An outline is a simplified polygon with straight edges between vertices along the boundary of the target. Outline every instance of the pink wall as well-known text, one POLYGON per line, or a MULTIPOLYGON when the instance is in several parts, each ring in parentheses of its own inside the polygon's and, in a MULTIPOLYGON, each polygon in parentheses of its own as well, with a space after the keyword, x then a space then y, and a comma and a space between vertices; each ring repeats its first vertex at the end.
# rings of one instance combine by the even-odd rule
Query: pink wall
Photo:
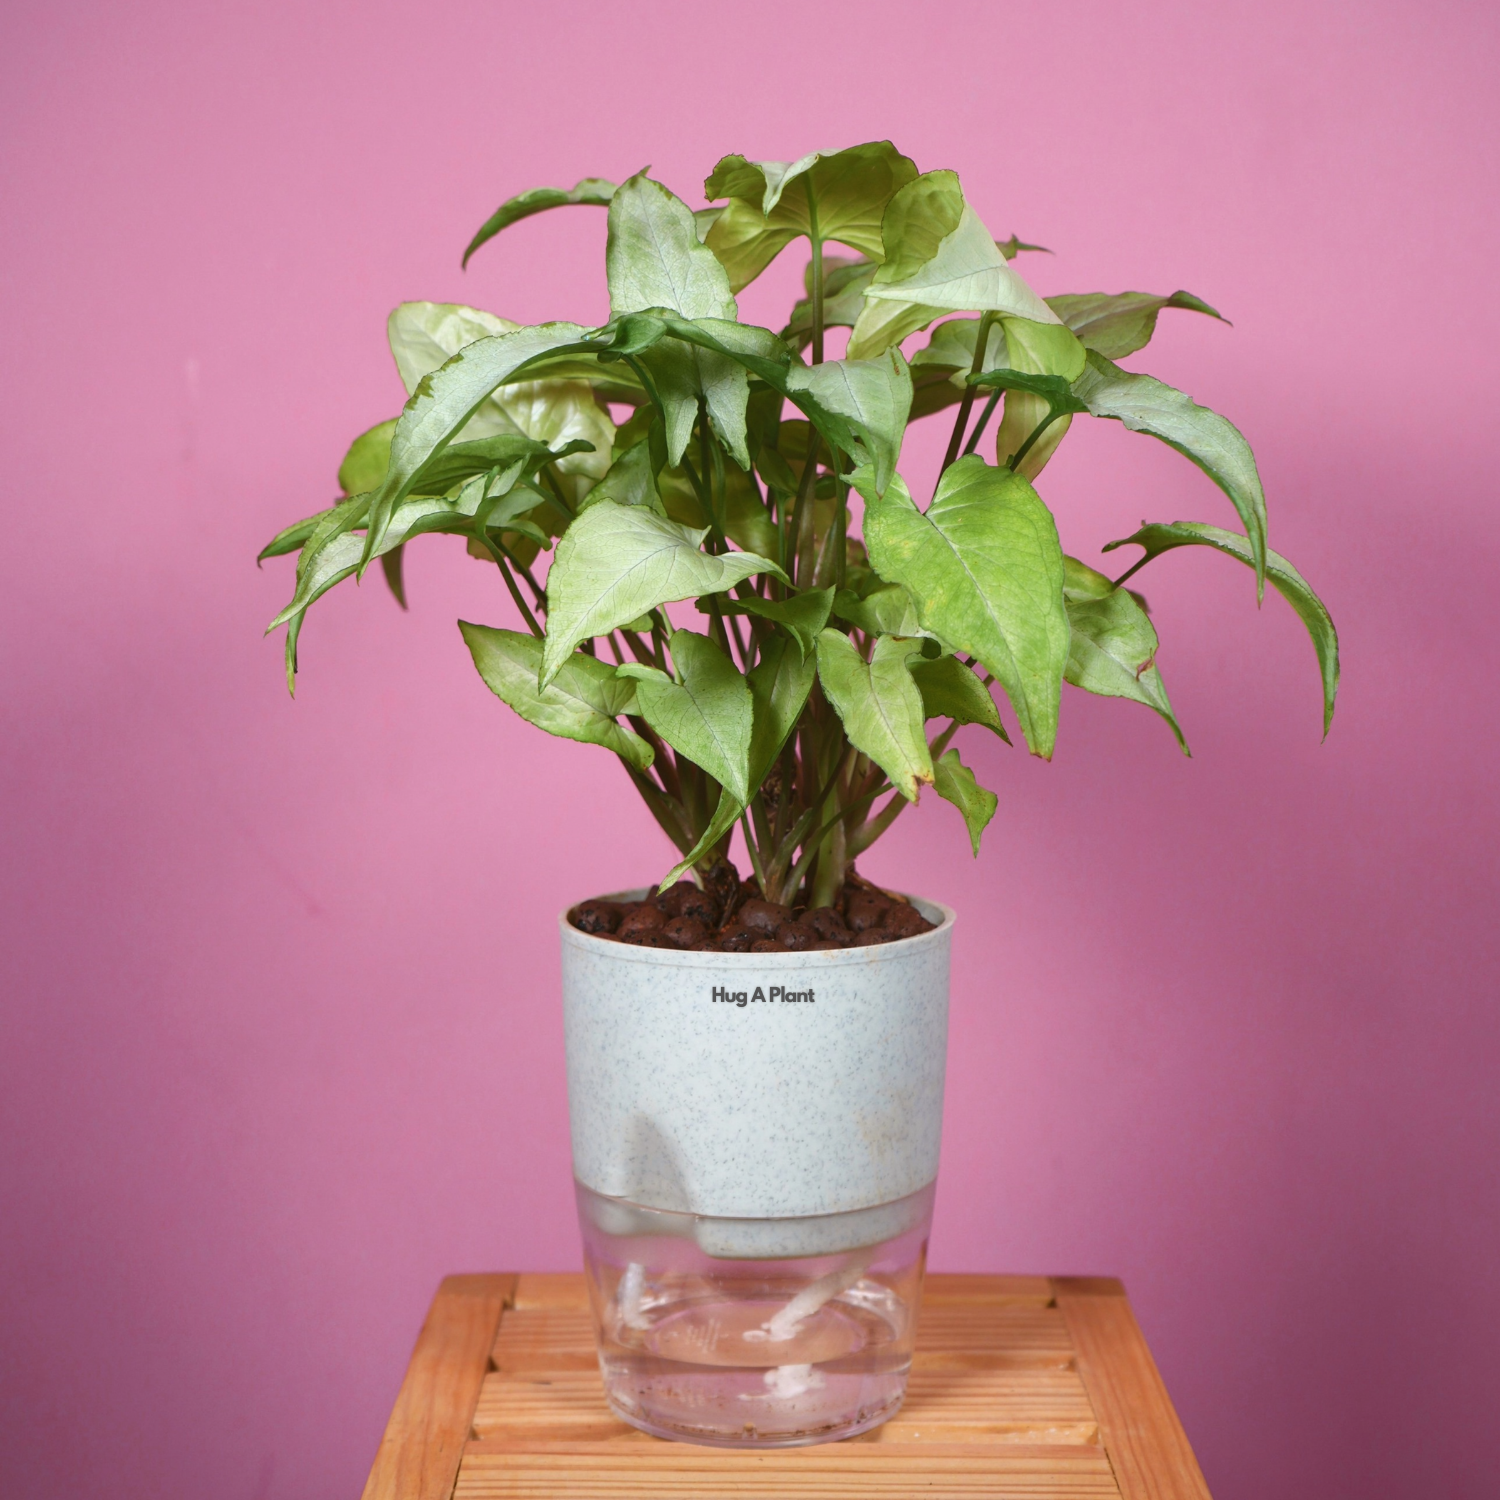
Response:
MULTIPOLYGON (((725 149, 772 157, 889 134, 924 166, 956 166, 990 225, 1058 248, 1025 264, 1040 291, 1187 287, 1224 308, 1235 329, 1171 313, 1141 365, 1234 415, 1260 452, 1274 542, 1308 572, 1342 626, 1347 673, 1338 721, 1321 747, 1312 651, 1279 598, 1256 614, 1248 578, 1219 557, 1175 554, 1147 572, 1167 679, 1197 755, 1187 763, 1145 709, 1068 696, 1061 752, 1050 768, 977 738, 965 748, 1003 803, 979 863, 942 804, 905 819, 867 867, 959 907, 951 1090, 935 1266, 1121 1273, 1220 1499, 1492 1495, 1500 1282, 1497 1134, 1495 679, 1496 11, 1481 4, 825 4, 141 4, 8 6, 0 23, 4 452, 0 1115, 4 1493, 322 1497, 357 1493, 427 1298, 445 1270, 574 1265, 552 914, 573 897, 656 875, 666 846, 600 752, 543 740, 483 692, 452 622, 508 618, 492 579, 437 541, 411 559, 409 617, 373 582, 314 611, 295 705, 261 627, 289 593, 290 565, 250 563, 274 529, 327 500, 344 438, 400 404, 381 334, 387 308, 405 297, 470 299, 519 318, 602 316, 602 217, 579 210, 519 227, 460 274, 458 250, 499 198, 522 187, 654 168, 686 193, 725 149)), ((1044 484, 1071 549, 1085 556, 1141 519, 1228 515, 1209 483, 1164 449, 1103 424, 1072 439, 1044 484)))

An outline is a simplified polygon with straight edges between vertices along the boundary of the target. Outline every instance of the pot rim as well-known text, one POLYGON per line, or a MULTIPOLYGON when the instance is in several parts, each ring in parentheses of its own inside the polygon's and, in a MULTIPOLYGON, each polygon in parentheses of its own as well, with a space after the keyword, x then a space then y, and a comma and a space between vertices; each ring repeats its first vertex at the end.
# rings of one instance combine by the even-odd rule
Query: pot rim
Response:
MULTIPOLYGON (((582 902, 574 902, 559 914, 558 923, 563 943, 572 943, 587 952, 614 957, 622 961, 690 969, 717 969, 727 964, 751 964, 779 968, 834 967, 870 963, 885 953, 917 954, 923 947, 946 940, 957 920, 954 910, 939 902, 898 892, 932 920, 929 911, 940 913, 938 924, 930 931, 892 943, 859 948, 749 953, 708 952, 642 947, 582 932, 568 923, 568 912, 582 902)), ((655 887, 643 887, 581 899, 619 901, 644 899, 655 887)))

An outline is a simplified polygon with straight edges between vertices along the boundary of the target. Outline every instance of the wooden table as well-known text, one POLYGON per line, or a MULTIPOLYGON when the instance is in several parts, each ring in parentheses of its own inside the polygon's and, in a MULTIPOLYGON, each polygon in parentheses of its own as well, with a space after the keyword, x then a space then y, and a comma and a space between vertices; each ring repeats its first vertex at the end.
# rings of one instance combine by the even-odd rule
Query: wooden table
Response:
POLYGON ((915 1356, 906 1403, 891 1421, 862 1437, 816 1447, 752 1453, 665 1442, 640 1433, 612 1416, 603 1399, 582 1275, 508 1274, 446 1277, 428 1314, 364 1492, 364 1500, 627 1500, 758 1497, 774 1500, 880 1500, 884 1497, 1004 1497, 1014 1500, 1209 1500, 1205 1482, 1119 1281, 1104 1278, 932 1274, 926 1280, 915 1356))

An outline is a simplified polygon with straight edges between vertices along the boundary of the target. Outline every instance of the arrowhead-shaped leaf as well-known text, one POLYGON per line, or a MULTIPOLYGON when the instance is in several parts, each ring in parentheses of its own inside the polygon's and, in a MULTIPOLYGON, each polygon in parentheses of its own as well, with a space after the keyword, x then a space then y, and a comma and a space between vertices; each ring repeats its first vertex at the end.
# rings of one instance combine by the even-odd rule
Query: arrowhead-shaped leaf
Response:
POLYGON ((1123 358, 1145 346, 1153 337, 1159 312, 1167 307, 1193 310, 1223 321, 1222 315, 1193 294, 1180 290, 1168 296, 1129 292, 1118 294, 1067 294, 1046 298, 1047 304, 1078 337, 1084 346, 1111 360, 1123 358))
POLYGON ((917 800, 919 783, 932 783, 933 769, 925 735, 922 699, 906 663, 915 650, 914 643, 883 636, 876 641, 870 662, 865 663, 850 638, 831 628, 820 635, 817 650, 818 677, 826 697, 838 713, 850 743, 881 767, 895 788, 909 801, 917 800))
POLYGON ((638 712, 635 684, 617 675, 614 667, 581 653, 570 658, 545 690, 537 687, 542 644, 530 635, 459 621, 459 626, 482 678, 491 690, 526 720, 551 734, 611 749, 640 771, 653 762, 653 749, 627 726, 616 723, 617 717, 638 712))
POLYGON ((642 172, 627 180, 615 193, 609 206, 606 263, 612 317, 659 308, 669 309, 688 319, 713 318, 735 321, 738 314, 727 275, 716 257, 699 242, 692 213, 680 199, 642 172))
POLYGON ((662 604, 725 591, 751 575, 765 571, 784 577, 776 564, 756 554, 735 552, 713 555, 699 550, 705 532, 688 529, 641 506, 623 506, 607 499, 589 508, 570 526, 560 542, 547 582, 549 608, 541 683, 544 687, 582 640, 612 631, 662 604))
POLYGON ((894 192, 917 176, 915 165, 888 141, 866 143, 832 154, 813 153, 793 163, 750 162, 738 154, 724 157, 704 184, 705 198, 730 200, 707 234, 706 242, 725 265, 735 290, 749 284, 793 238, 812 235, 816 213, 816 231, 822 240, 839 242, 876 259, 882 255, 881 221, 894 192))
MULTIPOLYGON (((1323 686, 1325 738, 1332 721, 1340 673, 1337 633, 1326 607, 1288 560, 1269 549, 1265 554, 1265 570, 1274 587, 1286 598, 1309 631, 1319 663, 1323 686)), ((1139 545, 1145 552, 1138 567, 1165 551, 1185 545, 1207 545, 1254 567, 1255 555, 1246 538, 1203 523, 1177 522, 1145 525, 1130 537, 1107 544, 1102 550, 1107 552, 1126 545, 1139 545)))
POLYGON ((1074 384, 1074 393, 1086 403, 1091 414, 1121 421, 1127 428, 1155 436, 1183 454, 1212 478, 1231 500, 1246 529, 1257 583, 1257 597, 1262 596, 1267 563, 1265 499, 1253 453, 1243 436, 1227 419, 1193 402, 1187 395, 1149 376, 1125 371, 1095 352, 1089 352, 1087 368, 1074 384))
POLYGON ((826 625, 830 613, 835 591, 830 587, 822 590, 800 593, 780 602, 753 597, 726 599, 722 607, 728 612, 749 614, 771 621, 786 630, 795 643, 800 655, 805 658, 815 653, 817 637, 826 625))
POLYGON ((1065 681, 1098 695, 1125 698, 1148 705, 1167 721, 1185 754, 1190 754, 1154 660, 1159 641, 1151 621, 1130 591, 1114 585, 1106 576, 1067 556, 1064 593, 1071 634, 1065 681))
MULTIPOLYGON (((749 786, 753 792, 761 786, 796 726, 816 675, 815 657, 802 658, 779 636, 768 642, 756 667, 747 676, 755 708, 751 742, 749 786)), ((666 876, 662 888, 669 886, 721 841, 742 814, 745 807, 725 788, 707 830, 679 864, 666 876)))
POLYGON ((1009 744, 1009 739, 989 690, 972 670, 951 655, 913 662, 910 672, 921 694, 926 719, 949 718, 960 725, 976 723, 988 728, 1009 744))
POLYGON ((372 497, 363 563, 376 556, 395 506, 416 488, 427 466, 435 462, 499 385, 523 376, 528 368, 541 369, 549 357, 562 350, 591 352, 598 346, 579 325, 553 323, 479 339, 465 346, 439 369, 421 378, 397 423, 392 440, 390 465, 381 487, 372 497))
POLYGON ((639 712, 664 741, 711 776, 742 806, 750 800, 749 767, 753 706, 750 687, 735 666, 711 640, 694 632, 678 629, 670 639, 672 658, 680 682, 650 667, 628 664, 618 669, 620 676, 635 678, 639 712))
MULTIPOLYGON (((621 185, 610 206, 607 263, 612 315, 617 318, 654 309, 668 309, 689 320, 705 318, 735 322, 737 310, 725 270, 709 249, 699 242, 692 213, 673 194, 641 173, 621 185)), ((749 469, 749 458, 745 443, 748 378, 742 366, 719 353, 670 341, 659 343, 639 356, 653 377, 666 424, 668 463, 678 465, 690 438, 701 398, 706 402, 712 424, 742 468, 749 469)))
POLYGON ((893 349, 870 361, 832 360, 808 367, 794 365, 787 374, 786 394, 814 420, 825 435, 838 433, 834 440, 842 451, 873 465, 876 491, 882 493, 895 472, 912 400, 911 373, 899 350, 893 349))
POLYGON ((996 795, 979 785, 971 770, 964 766, 956 749, 948 749, 935 765, 934 788, 940 796, 955 806, 962 815, 971 840, 973 854, 977 859, 982 834, 997 809, 998 799, 996 795))
POLYGON ((942 474, 934 502, 925 514, 917 510, 899 476, 880 500, 863 469, 850 477, 866 501, 864 535, 872 564, 882 577, 902 584, 913 598, 921 623, 953 648, 976 657, 1005 689, 1031 751, 1049 759, 1054 748, 1062 674, 1068 655, 1069 630, 1063 604, 1063 563, 1054 520, 1027 480, 972 455, 953 464, 942 474))
MULTIPOLYGON (((504 384, 479 406, 460 436, 465 442, 506 434, 527 436, 556 449, 575 441, 589 446, 558 462, 558 474, 569 477, 564 481, 570 504, 575 506, 609 467, 615 427, 597 400, 593 384, 585 378, 553 378, 504 384)), ((478 340, 516 332, 522 326, 479 309, 456 304, 415 302, 400 304, 388 318, 388 337, 398 370, 410 396, 423 378, 440 368, 459 351, 478 340)))
POLYGON ((540 212, 556 207, 572 205, 607 206, 616 190, 614 184, 602 178, 583 178, 572 189, 540 188, 528 190, 505 201, 476 233, 464 253, 462 263, 464 267, 477 249, 509 225, 540 212))
POLYGON ((1044 323, 1059 323, 1059 318, 1008 264, 996 243, 972 208, 966 204, 955 227, 945 234, 930 257, 921 260, 921 245, 910 256, 893 255, 893 246, 885 246, 887 265, 899 269, 876 274, 866 294, 868 299, 948 311, 994 312, 1044 323))
POLYGON ((862 593, 849 589, 842 590, 836 595, 833 612, 840 618, 871 635, 888 635, 902 637, 931 636, 922 626, 911 597, 901 585, 883 581, 870 574, 871 587, 866 587, 862 593))

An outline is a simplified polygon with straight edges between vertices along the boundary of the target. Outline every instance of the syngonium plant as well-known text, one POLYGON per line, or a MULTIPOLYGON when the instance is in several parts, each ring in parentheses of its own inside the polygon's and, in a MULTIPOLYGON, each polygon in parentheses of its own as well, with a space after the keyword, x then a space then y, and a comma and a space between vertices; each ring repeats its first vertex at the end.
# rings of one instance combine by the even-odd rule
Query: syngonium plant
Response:
POLYGON ((1039 298, 1009 264, 1028 244, 993 239, 949 170, 923 172, 886 141, 782 163, 725 156, 704 184, 709 207, 694 211, 643 171, 618 186, 598 178, 512 197, 478 231, 463 260, 511 223, 561 204, 606 206, 609 321, 597 329, 559 321, 524 327, 471 307, 414 302, 389 317, 390 346, 410 396, 401 414, 356 438, 338 472, 345 499, 280 533, 261 557, 299 551, 295 594, 281 614, 290 687, 305 610, 324 592, 377 561, 403 606, 402 551, 420 533, 451 533, 500 574, 525 630, 459 623, 483 681, 530 724, 613 751, 682 859, 666 880, 720 869, 737 823, 767 900, 828 905, 852 864, 929 785, 962 813, 975 851, 998 803, 949 745, 962 724, 1010 739, 990 688, 997 683, 1030 752, 1053 755, 1062 683, 1153 708, 1187 749, 1155 662, 1158 640, 1143 599, 1123 585, 1145 563, 1178 546, 1209 546, 1250 568, 1259 598, 1268 579, 1308 626, 1321 670, 1326 735, 1340 670, 1329 613, 1291 564, 1267 547, 1264 494, 1250 447, 1233 424, 1164 383, 1116 363, 1146 346, 1165 307, 1220 316, 1197 296, 1093 293, 1039 298), (1112 419, 1169 444, 1201 468, 1229 498, 1243 530, 1196 522, 1155 522, 1101 548, 1140 547, 1141 557, 1115 580, 1065 554, 1035 482, 1077 414, 1112 419), (735 296, 796 240, 811 249, 804 290, 780 333, 739 321, 735 296), (952 409, 952 429, 931 503, 919 507, 898 469, 907 424, 952 409), (831 328, 849 329, 844 357, 826 357, 831 328), (901 346, 931 330, 908 358, 901 346))

